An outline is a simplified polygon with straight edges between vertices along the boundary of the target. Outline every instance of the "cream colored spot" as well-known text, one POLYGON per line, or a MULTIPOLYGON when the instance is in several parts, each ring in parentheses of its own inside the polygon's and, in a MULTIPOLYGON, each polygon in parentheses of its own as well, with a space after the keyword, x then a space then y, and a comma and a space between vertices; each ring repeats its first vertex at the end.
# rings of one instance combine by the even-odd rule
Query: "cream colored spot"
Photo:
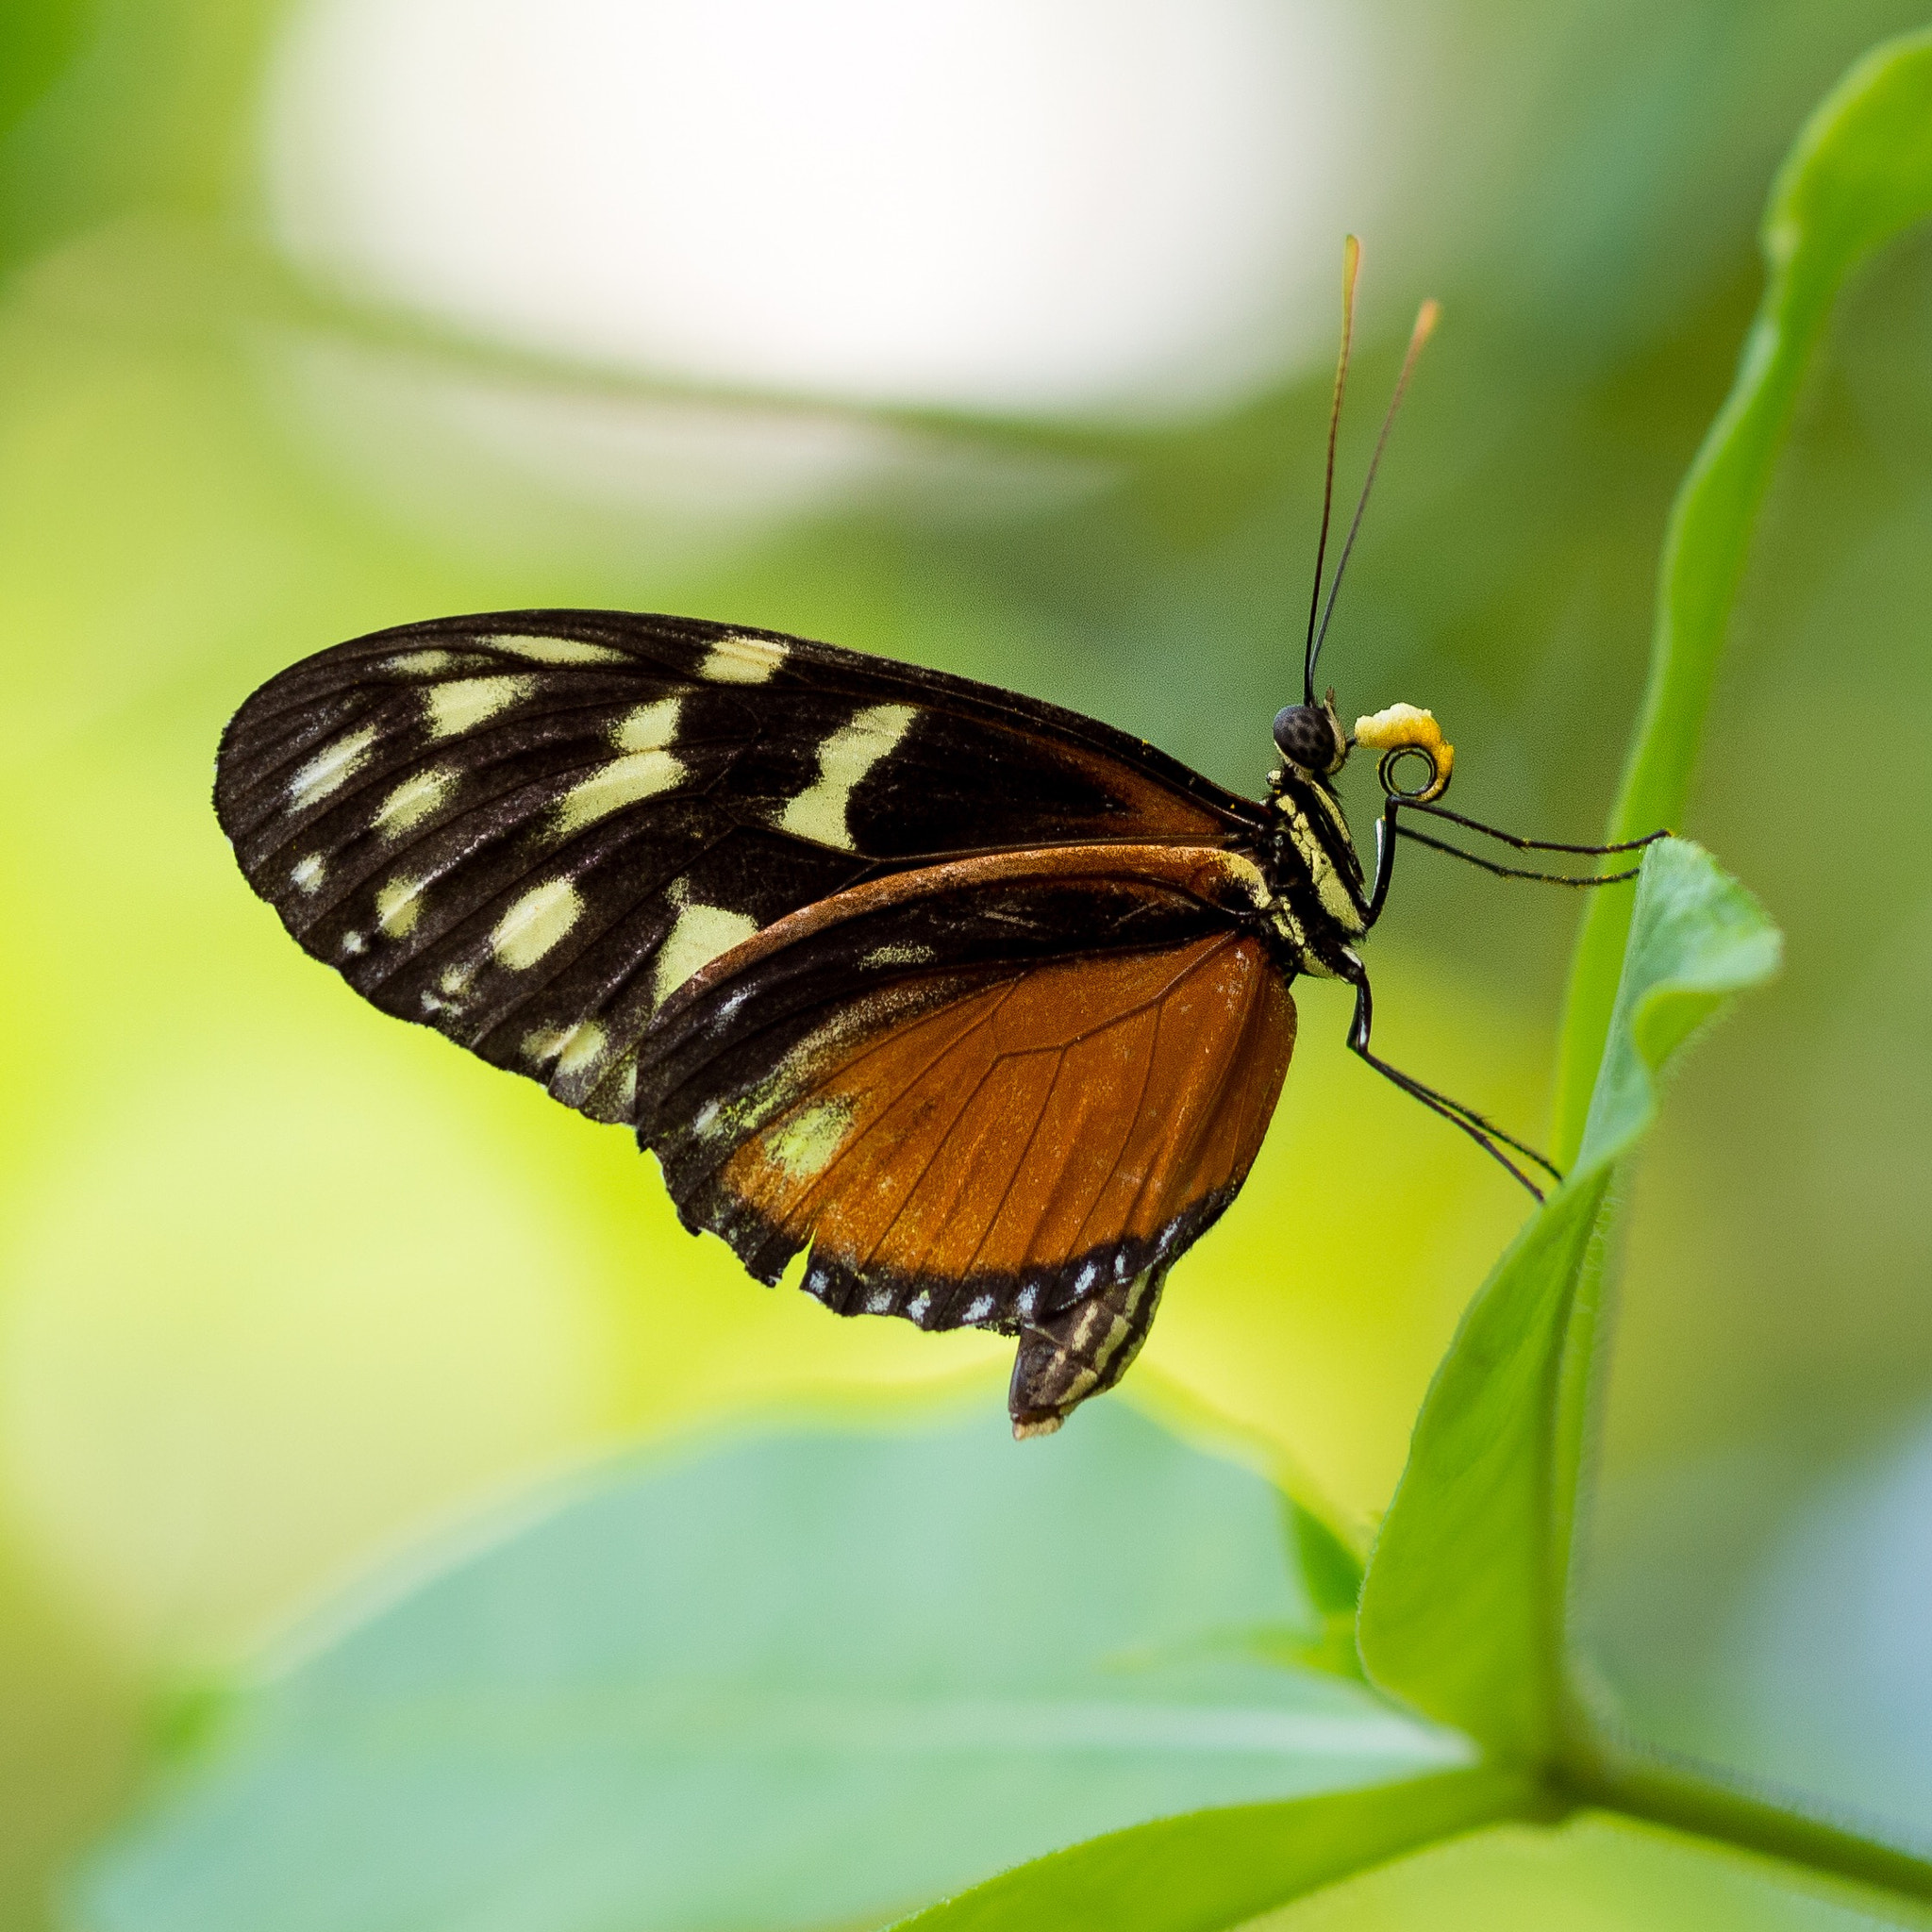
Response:
POLYGON ((670 993, 706 966, 759 929, 754 918, 720 908, 694 903, 685 904, 658 955, 654 982, 655 999, 660 1006, 670 993))
POLYGON ((491 947, 500 962, 515 970, 526 970, 563 941, 583 912, 583 900, 570 878, 553 878, 530 890, 508 908, 491 934, 491 947))
POLYGON ((385 800, 375 817, 375 826, 391 838, 420 823, 441 806, 457 783, 459 774, 448 767, 432 767, 405 779, 385 800))
POLYGON ((556 807, 553 828, 558 835, 569 833, 622 808, 675 789, 687 774, 682 761, 665 749, 635 751, 605 765, 569 790, 556 807))
POLYGON ((476 961, 466 961, 450 966, 441 975, 438 983, 440 991, 451 1000, 459 999, 467 995, 474 982, 477 969, 476 961))
POLYGON ((898 705, 871 707, 828 738, 819 749, 819 776, 811 786, 789 801, 776 823, 783 829, 823 844, 854 849, 847 819, 853 791, 877 762, 894 749, 917 714, 914 708, 898 705))
POLYGON ((306 894, 311 894, 321 888, 326 874, 326 862, 320 854, 309 854, 299 860, 291 869, 290 876, 291 884, 306 894))
POLYGON ((853 1104, 848 1098, 834 1095, 811 1102, 765 1136, 764 1146, 768 1158, 794 1180, 814 1180, 832 1161, 845 1139, 853 1118, 853 1104))
POLYGON ((862 956, 859 961, 861 968, 916 965, 929 962, 936 958, 936 949, 927 944, 897 943, 878 946, 862 956))
POLYGON ((375 900, 377 926, 391 938, 406 937, 417 924, 422 911, 421 894, 428 882, 425 879, 399 877, 388 881, 378 890, 375 900))
POLYGON ((608 1040, 604 1028, 595 1021, 585 1021, 569 1027, 537 1029, 525 1037, 522 1049, 525 1060, 538 1067, 554 1060, 553 1077, 571 1078, 591 1069, 607 1051, 608 1040))
POLYGON ((289 799, 291 808, 303 808, 336 791, 365 761, 377 735, 373 725, 346 735, 315 756, 295 774, 289 786, 289 799))
POLYGON ((426 727, 433 738, 448 737, 471 729, 527 694, 535 688, 536 679, 526 675, 506 675, 465 679, 425 689, 424 693, 426 727))
POLYGON ((591 1070, 601 1060, 608 1047, 608 1036, 600 1023, 586 1020, 572 1028, 560 1047, 555 1071, 558 1077, 574 1077, 591 1070))
POLYGON ((554 665, 590 663, 626 663, 630 661, 625 653, 612 647, 586 641, 558 637, 515 635, 491 636, 481 641, 491 646, 534 661, 554 665))
POLYGON ((699 676, 710 682, 755 684, 767 681, 787 657, 787 646, 774 640, 731 633, 717 641, 699 668, 699 676))
POLYGON ((665 749, 673 743, 683 700, 675 696, 634 708, 620 719, 610 733, 611 741, 620 752, 633 753, 665 749))
POLYGON ((431 675, 441 672, 456 661, 455 654, 441 649, 424 649, 401 654, 387 660, 383 668, 389 671, 408 675, 431 675))

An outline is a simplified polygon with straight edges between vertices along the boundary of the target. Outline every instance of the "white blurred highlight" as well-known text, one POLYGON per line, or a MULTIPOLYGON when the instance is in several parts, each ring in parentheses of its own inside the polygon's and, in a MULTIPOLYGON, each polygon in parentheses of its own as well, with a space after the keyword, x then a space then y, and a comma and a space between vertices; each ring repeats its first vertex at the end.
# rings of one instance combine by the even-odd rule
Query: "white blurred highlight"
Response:
POLYGON ((328 281, 510 343, 709 384, 882 403, 1038 412, 1195 413, 1233 401, 1329 341, 1341 228, 1367 222, 1370 192, 1349 135, 1369 118, 1357 15, 1325 0, 308 0, 282 46, 268 102, 269 190, 275 229, 297 262, 328 281))

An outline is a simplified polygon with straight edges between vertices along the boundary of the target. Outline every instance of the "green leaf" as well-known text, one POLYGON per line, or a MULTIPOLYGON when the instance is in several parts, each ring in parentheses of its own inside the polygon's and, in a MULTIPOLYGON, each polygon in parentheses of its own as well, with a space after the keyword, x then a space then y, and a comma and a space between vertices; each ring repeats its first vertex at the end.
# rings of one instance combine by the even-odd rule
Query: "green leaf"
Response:
MULTIPOLYGON (((1746 559, 1753 527, 1789 425, 1804 375, 1840 288, 1860 260, 1932 212, 1932 32, 1920 32, 1885 43, 1857 62, 1803 129, 1773 188, 1761 234, 1768 283, 1733 385, 1676 497, 1661 562, 1649 683, 1608 836, 1619 841, 1682 822, 1728 618, 1746 559)), ((1573 1158, 1581 1141, 1617 982, 1630 908, 1620 894, 1592 894, 1572 970, 1559 1065, 1555 1141, 1559 1159, 1573 1158)))
POLYGON ((1874 1932, 1885 1926, 1932 1927, 1932 1913, 1891 1894, 1628 1819, 1586 1810, 1553 1827, 1512 1823, 1465 1835, 1383 1865, 1335 1886, 1305 1907, 1291 1905, 1252 1922, 1245 1932, 1383 1932, 1389 1927, 1429 1927, 1431 1932, 1874 1932))
POLYGON ((1532 1799, 1524 1781, 1478 1768, 1363 1790, 1167 1818, 1053 1853, 904 1921, 900 1932, 1052 1932, 1077 1926, 1106 1926, 1109 1932, 1211 1932, 1440 1838, 1525 1810, 1532 1799))
POLYGON ((1292 1578, 1278 1532, 1279 1494, 1256 1474, 1193 1452, 1117 1404, 1096 1404, 1051 1443, 1014 1445, 1000 1415, 938 1433, 777 1436, 674 1464, 622 1467, 488 1549, 424 1582, 231 1706, 208 1747, 81 1875, 75 1919, 97 1932, 342 1932, 404 1925, 558 1932, 874 1923, 1058 1845, 1168 1814, 1413 1777, 1467 1757, 1467 1746, 1391 1711, 1362 1685, 1282 1670, 1224 1637, 1230 1626, 1307 1627, 1319 1613, 1292 1578))
POLYGON ((1561 1651, 1561 1607, 1594 1306, 1577 1293, 1613 1168, 1653 1122, 1662 1069, 1728 997, 1771 976, 1779 962, 1780 940, 1757 904, 1696 845, 1673 839, 1645 853, 1613 1021, 1578 1165, 1513 1244, 1470 1307, 1421 1409, 1407 1468, 1367 1568, 1357 1636, 1370 1677, 1436 1719, 1465 1728, 1502 1758, 1541 1761, 1555 1744, 1561 1651))

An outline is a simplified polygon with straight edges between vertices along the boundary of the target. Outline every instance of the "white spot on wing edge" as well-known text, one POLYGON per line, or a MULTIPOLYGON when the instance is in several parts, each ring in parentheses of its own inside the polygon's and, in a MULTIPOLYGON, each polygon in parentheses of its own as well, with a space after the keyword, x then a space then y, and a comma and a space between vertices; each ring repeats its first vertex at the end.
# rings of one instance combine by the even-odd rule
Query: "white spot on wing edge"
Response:
POLYGON ((604 1057, 608 1043, 605 1028, 595 1020, 585 1020, 570 1030, 559 1050, 555 1073, 559 1078, 573 1078, 594 1068, 604 1057))
POLYGON ((432 738, 448 737, 473 728, 529 693, 535 687, 536 678, 526 675, 506 675, 465 679, 424 689, 425 725, 432 738))
POLYGON ((636 753, 668 748, 674 741, 683 701, 678 695, 633 708, 625 714, 610 730, 610 741, 620 752, 636 753))
POLYGON ((604 765, 565 791, 555 809, 554 829, 559 835, 572 832, 610 813, 675 789, 686 776, 686 766, 674 755, 663 748, 634 751, 604 765))
POLYGON ((301 858, 291 870, 290 880, 294 887, 306 894, 312 894, 320 889, 326 876, 326 862, 322 855, 311 853, 301 858))
POLYGON ((677 988, 716 958, 754 934, 759 927, 751 916, 699 903, 683 904, 673 928, 659 948, 654 976, 655 998, 659 1005, 677 988))
POLYGON ((533 1067, 541 1067, 553 1059, 570 1038, 572 1029, 538 1028, 526 1033, 520 1044, 519 1050, 525 1063, 533 1067))
POLYGON ((291 808, 302 808, 333 792, 365 761, 377 735, 374 726, 367 726, 343 736, 316 755, 297 771, 289 784, 288 796, 291 808))
POLYGON ((786 645, 774 640, 733 633, 717 640, 699 667, 698 675, 708 682, 754 684, 766 682, 788 656, 786 645))
POLYGON ((605 1028, 595 1020, 584 1020, 569 1026, 538 1028, 525 1035, 519 1049, 526 1062, 536 1068, 550 1064, 553 1078, 568 1081, 593 1068, 603 1057, 608 1044, 605 1028))
POLYGON ((894 749, 917 715, 916 708, 903 705, 880 705, 865 709, 824 741, 819 751, 819 776, 811 786, 789 801, 776 822, 782 829, 821 843, 849 850, 854 846, 847 815, 854 790, 877 762, 894 749))
POLYGON ((484 644, 537 662, 558 665, 591 663, 630 663, 627 654, 613 647, 587 641, 563 637, 519 634, 504 634, 486 637, 478 641, 484 644))
POLYGON ((438 809, 458 782, 458 774, 448 767, 431 767, 408 776, 390 793, 376 812, 374 822, 375 828, 391 837, 413 826, 438 809))
POLYGON ((560 943, 584 911, 583 901, 573 881, 566 876, 544 881, 519 898, 507 910, 491 935, 491 948, 500 962, 515 970, 526 970, 560 943))
POLYGON ((991 1313, 994 1306, 993 1296, 988 1294, 981 1294, 974 1299, 963 1312, 961 1319, 966 1324, 974 1324, 983 1320, 991 1313))

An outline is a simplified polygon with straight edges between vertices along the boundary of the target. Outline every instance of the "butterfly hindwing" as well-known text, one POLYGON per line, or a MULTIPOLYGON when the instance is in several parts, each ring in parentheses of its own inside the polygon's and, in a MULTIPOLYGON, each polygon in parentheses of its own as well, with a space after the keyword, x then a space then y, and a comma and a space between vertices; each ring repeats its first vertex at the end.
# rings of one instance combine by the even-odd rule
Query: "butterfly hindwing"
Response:
POLYGON ((215 802, 245 873, 300 941, 388 1012, 431 1024, 494 1062, 541 1079, 559 1099, 606 1120, 631 1118, 640 1042, 669 993, 708 960, 779 919, 862 881, 958 852, 1103 840, 1215 845, 1252 823, 1256 808, 1109 726, 994 689, 769 632, 628 613, 509 612, 407 626, 318 653, 263 686, 230 724, 220 756, 215 802))
POLYGON ((671 1000, 645 1035, 635 1124, 657 1153, 686 1224, 722 1234, 758 1278, 774 1282, 791 1256, 809 1245, 804 1287, 841 1313, 896 1313, 932 1329, 974 1324, 1022 1334, 1013 1411, 1022 1427, 1052 1427, 1073 1404, 1115 1380, 1145 1332, 1167 1266, 1221 1213, 1246 1175, 1274 1106, 1293 1045, 1294 1011, 1285 978, 1239 916, 1247 884, 1236 860, 1210 849, 1091 846, 954 862, 862 885, 791 917, 711 964, 671 1000))

